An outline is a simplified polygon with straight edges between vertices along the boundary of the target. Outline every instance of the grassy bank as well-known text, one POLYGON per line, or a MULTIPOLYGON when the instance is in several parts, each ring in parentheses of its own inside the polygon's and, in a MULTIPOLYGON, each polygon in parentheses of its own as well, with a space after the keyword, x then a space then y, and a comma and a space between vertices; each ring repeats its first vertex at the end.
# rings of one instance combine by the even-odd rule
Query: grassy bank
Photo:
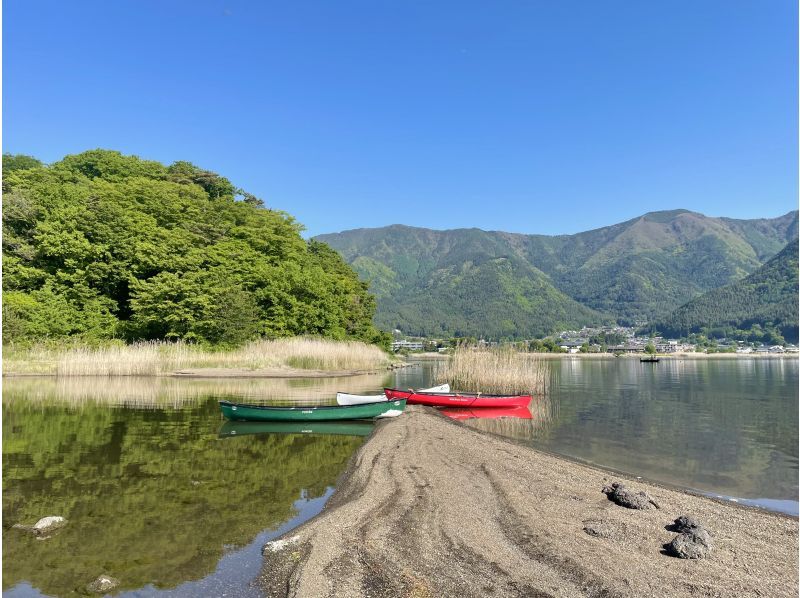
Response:
POLYGON ((492 393, 529 393, 533 395, 541 395, 546 393, 548 384, 547 368, 538 354, 523 353, 510 349, 484 349, 469 347, 459 347, 454 352, 451 359, 441 370, 439 378, 453 387, 465 391, 492 393))
POLYGON ((227 350, 212 350, 195 345, 180 342, 172 343, 154 341, 124 345, 55 347, 45 346, 22 347, 6 346, 3 350, 3 374, 11 374, 74 376, 150 376, 168 374, 181 370, 204 368, 239 369, 244 370, 289 369, 333 371, 363 371, 379 369, 389 365, 392 359, 378 347, 355 341, 337 341, 315 338, 296 337, 286 339, 253 341, 239 348, 227 350))

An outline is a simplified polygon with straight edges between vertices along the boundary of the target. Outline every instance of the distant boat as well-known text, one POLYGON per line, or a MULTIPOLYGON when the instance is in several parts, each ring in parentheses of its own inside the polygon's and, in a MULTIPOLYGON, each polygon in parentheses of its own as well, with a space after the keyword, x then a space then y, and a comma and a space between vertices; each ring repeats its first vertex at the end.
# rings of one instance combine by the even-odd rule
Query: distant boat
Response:
POLYGON ((659 360, 659 358, 655 356, 650 356, 648 357, 644 357, 640 358, 640 362, 647 363, 657 363, 659 360))
POLYGON ((451 419, 459 420, 474 419, 474 418, 483 419, 515 418, 524 419, 532 419, 532 415, 527 406, 518 406, 514 407, 491 407, 477 408, 449 407, 439 409, 439 412, 451 419))
MULTIPOLYGON (((339 405, 354 405, 377 402, 388 400, 385 393, 374 395, 357 395, 337 392, 336 398, 339 405)), ((446 393, 450 392, 450 388, 449 384, 440 385, 419 391, 424 392, 446 393)))
POLYGON ((225 418, 232 421, 327 421, 361 419, 368 419, 382 417, 392 417, 400 415, 406 407, 406 400, 393 400, 350 406, 302 406, 282 407, 232 403, 227 401, 219 401, 220 408, 225 418))
POLYGON ((385 388, 384 392, 389 400, 406 399, 409 404, 417 404, 442 407, 469 407, 473 408, 482 407, 504 407, 527 406, 533 398, 529 395, 490 395, 479 393, 436 393, 410 390, 406 391, 395 389, 385 388))
POLYGON ((340 435, 359 436, 368 436, 375 427, 373 423, 368 421, 354 421, 344 420, 342 421, 296 422, 288 421, 226 421, 217 433, 220 438, 250 435, 276 434, 340 435))

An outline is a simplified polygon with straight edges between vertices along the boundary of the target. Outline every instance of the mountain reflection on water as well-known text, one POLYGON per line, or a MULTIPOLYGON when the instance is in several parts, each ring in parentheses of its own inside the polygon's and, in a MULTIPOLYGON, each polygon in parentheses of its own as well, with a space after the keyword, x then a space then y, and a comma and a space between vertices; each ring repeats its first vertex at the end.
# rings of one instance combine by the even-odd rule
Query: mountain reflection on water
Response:
MULTIPOLYGON (((223 556, 248 545, 266 530, 275 529, 298 515, 300 505, 326 497, 353 452, 363 443, 363 435, 336 434, 272 433, 245 434, 236 438, 218 438, 221 422, 216 398, 202 395, 207 385, 166 396, 146 385, 137 393, 134 381, 95 379, 96 401, 86 394, 90 381, 38 381, 8 379, 4 385, 3 404, 3 590, 16 587, 15 595, 63 595, 80 591, 100 574, 110 574, 122 582, 117 592, 148 587, 147 595, 213 574, 223 556), (44 541, 11 526, 16 523, 31 524, 47 514, 66 517, 68 524, 44 541), (119 402, 140 407, 119 407, 119 402)), ((284 393, 288 388, 283 380, 271 390, 284 393)))

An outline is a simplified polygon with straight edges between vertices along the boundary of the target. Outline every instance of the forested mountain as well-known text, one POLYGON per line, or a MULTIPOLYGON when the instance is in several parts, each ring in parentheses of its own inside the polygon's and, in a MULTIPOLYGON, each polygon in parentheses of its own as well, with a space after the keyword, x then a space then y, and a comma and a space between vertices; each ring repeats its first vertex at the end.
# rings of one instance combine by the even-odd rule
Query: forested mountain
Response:
POLYGON ((667 317, 652 323, 651 328, 669 336, 683 336, 701 331, 719 336, 748 338, 754 340, 768 340, 773 330, 791 342, 798 342, 798 242, 795 238, 782 251, 753 273, 741 280, 711 291, 680 307, 667 317))
POLYGON ((429 336, 487 336, 493 338, 522 338, 549 333, 554 326, 579 326, 603 319, 602 315, 577 303, 556 289, 546 275, 538 270, 500 238, 475 229, 443 232, 399 226, 318 237, 330 240, 370 285, 378 300, 379 310, 375 320, 378 326, 387 329, 399 328, 408 333, 429 336), (343 236, 360 235, 350 252, 339 243, 343 236), (362 253, 360 248, 370 248, 362 253))
POLYGON ((525 337, 591 321, 598 323, 605 318, 631 324, 664 316, 696 296, 746 276, 797 236, 797 211, 773 219, 747 220, 713 218, 685 210, 649 213, 623 223, 572 235, 551 236, 518 234, 467 229, 440 231, 396 225, 377 229, 360 229, 316 237, 334 247, 371 285, 378 298, 377 324, 386 328, 397 327, 411 334, 454 334, 466 331, 491 338, 525 337), (453 321, 466 313, 465 324, 453 321))
POLYGON ((260 199, 236 188, 228 179, 183 161, 168 166, 112 151, 97 150, 69 156, 47 167, 27 156, 3 156, 3 341, 69 337, 143 339, 182 339, 231 344, 253 338, 308 334, 373 341, 384 337, 371 324, 376 300, 340 256, 324 244, 301 239, 302 227, 286 214, 264 208, 260 199))

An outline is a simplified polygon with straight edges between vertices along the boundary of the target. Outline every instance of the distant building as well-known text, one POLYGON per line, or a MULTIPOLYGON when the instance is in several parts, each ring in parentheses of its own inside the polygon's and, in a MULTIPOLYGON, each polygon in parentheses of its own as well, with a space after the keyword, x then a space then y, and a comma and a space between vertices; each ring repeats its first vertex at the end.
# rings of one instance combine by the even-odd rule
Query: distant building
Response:
POLYGON ((396 352, 403 349, 411 351, 419 350, 423 349, 423 341, 417 341, 399 340, 392 342, 392 350, 396 352))

